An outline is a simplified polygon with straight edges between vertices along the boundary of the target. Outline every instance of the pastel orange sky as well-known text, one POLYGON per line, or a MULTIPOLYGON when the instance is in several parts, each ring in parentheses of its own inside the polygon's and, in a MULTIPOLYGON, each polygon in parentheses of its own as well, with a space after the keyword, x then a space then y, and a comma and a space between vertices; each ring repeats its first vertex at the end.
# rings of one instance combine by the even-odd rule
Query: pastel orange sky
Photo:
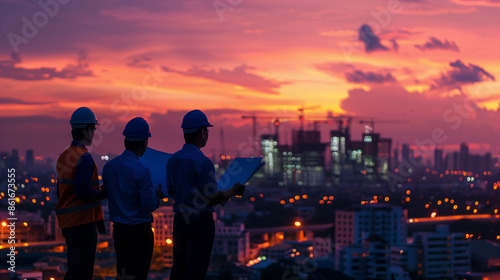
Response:
MULTIPOLYGON (((70 142, 69 116, 77 107, 88 106, 104 123, 93 149, 97 154, 120 153, 123 149, 121 132, 126 122, 136 116, 144 116, 152 126, 151 146, 169 152, 177 150, 182 143, 180 124, 183 114, 192 109, 205 110, 214 126, 206 153, 218 153, 220 149, 220 127, 224 128, 226 150, 232 154, 247 154, 252 129, 250 120, 242 120, 240 116, 255 114, 285 118, 297 116, 299 106, 319 107, 306 111, 306 118, 326 117, 328 113, 372 117, 381 121, 374 130, 400 143, 436 145, 454 150, 461 142, 471 143, 471 152, 500 154, 499 134, 500 64, 498 49, 500 42, 500 0, 431 0, 301 1, 226 0, 134 1, 0 0, 0 132, 0 151, 35 149, 35 155, 56 157, 70 142), (427 141, 437 129, 444 131, 441 141, 427 141), (381 120, 402 120, 409 122, 400 124, 384 124, 381 120)), ((284 122, 282 140, 290 142, 290 131, 300 125, 296 120, 284 122)), ((359 139, 363 128, 359 123, 352 122, 353 139, 359 139)), ((272 117, 259 120, 259 131, 266 132, 272 117)), ((322 125, 323 140, 327 141, 328 133, 334 126, 322 125)))

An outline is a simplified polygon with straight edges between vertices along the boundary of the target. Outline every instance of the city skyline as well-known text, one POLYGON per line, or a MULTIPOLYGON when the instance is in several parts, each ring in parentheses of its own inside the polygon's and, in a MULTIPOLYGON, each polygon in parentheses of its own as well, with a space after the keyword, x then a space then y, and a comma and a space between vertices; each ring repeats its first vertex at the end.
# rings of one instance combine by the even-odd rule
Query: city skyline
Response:
MULTIPOLYGON (((98 154, 119 153, 123 150, 121 131, 128 120, 136 116, 144 116, 152 125, 151 147, 170 152, 177 150, 183 142, 179 123, 184 113, 195 108, 204 110, 215 125, 206 151, 220 150, 220 128, 224 128, 226 150, 235 152, 247 149, 252 136, 252 123, 240 116, 256 114, 271 117, 259 120, 259 130, 267 128, 273 117, 294 118, 282 132, 290 136, 292 128, 300 128, 297 109, 303 106, 315 108, 305 111, 306 126, 309 118, 325 118, 330 110, 334 116, 341 114, 385 120, 405 120, 409 123, 391 124, 378 123, 374 129, 395 142, 426 145, 428 139, 445 149, 454 149, 465 141, 473 154, 490 151, 497 157, 500 153, 500 144, 495 140, 500 130, 498 109, 500 65, 496 49, 499 32, 497 28, 499 3, 495 1, 450 0, 433 3, 426 1, 357 1, 339 4, 328 1, 303 2, 191 1, 179 3, 139 3, 131 2, 84 3, 49 0, 37 4, 20 1, 1 1, 3 15, 0 31, 4 44, 0 44, 0 79, 2 83, 0 97, 0 130, 10 134, 0 140, 1 149, 35 150, 35 154, 54 157, 70 142, 68 118, 80 106, 89 106, 102 122, 101 136, 91 148, 98 154)), ((356 138, 364 128, 354 120, 352 133, 356 138)), ((321 125, 320 129, 325 138, 334 126, 321 125)))

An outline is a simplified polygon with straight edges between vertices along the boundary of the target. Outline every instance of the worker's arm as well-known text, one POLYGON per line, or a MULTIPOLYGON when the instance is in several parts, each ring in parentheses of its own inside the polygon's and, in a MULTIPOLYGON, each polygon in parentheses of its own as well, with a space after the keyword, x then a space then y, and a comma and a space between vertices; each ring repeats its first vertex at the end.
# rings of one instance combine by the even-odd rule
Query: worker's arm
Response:
POLYGON ((235 183, 232 188, 231 188, 227 190, 220 190, 213 195, 207 197, 209 201, 209 204, 213 206, 220 204, 227 200, 236 195, 240 196, 244 194, 245 189, 245 185, 239 183, 235 183))
POLYGON ((90 153, 84 153, 80 158, 77 163, 75 173, 76 171, 75 184, 75 193, 76 197, 82 200, 87 201, 92 200, 96 194, 98 192, 89 186, 90 182, 93 172, 95 168, 95 164, 90 153))
POLYGON ((167 193, 170 195, 174 195, 175 193, 173 189, 173 186, 171 178, 172 174, 171 174, 173 171, 172 167, 168 164, 172 162, 169 160, 166 165, 166 185, 167 193))
POLYGON ((143 209, 150 212, 154 211, 158 206, 158 199, 156 190, 153 185, 151 178, 151 173, 149 169, 145 168, 139 175, 139 187, 138 191, 139 191, 141 205, 143 209))

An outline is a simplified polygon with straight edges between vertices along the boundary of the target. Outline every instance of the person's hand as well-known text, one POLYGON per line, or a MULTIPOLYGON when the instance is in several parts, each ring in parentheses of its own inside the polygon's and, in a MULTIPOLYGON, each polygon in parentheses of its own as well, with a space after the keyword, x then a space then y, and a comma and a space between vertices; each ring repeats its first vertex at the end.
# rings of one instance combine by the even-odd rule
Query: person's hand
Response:
POLYGON ((108 196, 105 185, 101 185, 99 190, 98 190, 93 198, 93 200, 102 200, 107 198, 108 196))
POLYGON ((235 191, 235 195, 238 196, 242 196, 244 194, 246 186, 242 184, 241 184, 238 182, 233 185, 233 187, 235 191))

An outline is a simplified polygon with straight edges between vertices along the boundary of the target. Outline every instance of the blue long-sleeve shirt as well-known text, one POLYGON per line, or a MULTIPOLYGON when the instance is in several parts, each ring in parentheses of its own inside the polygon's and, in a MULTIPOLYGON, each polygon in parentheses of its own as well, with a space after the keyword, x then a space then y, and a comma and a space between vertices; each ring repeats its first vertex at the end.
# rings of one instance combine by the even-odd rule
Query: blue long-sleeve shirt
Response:
MULTIPOLYGON (((75 193, 76 197, 85 201, 92 199, 95 195, 97 191, 89 186, 90 181, 95 168, 95 163, 90 153, 84 153, 77 162, 75 171, 76 175, 75 180, 75 193)), ((72 141, 71 145, 85 148, 84 145, 77 141, 72 141)))
POLYGON ((184 144, 181 150, 173 154, 167 163, 167 190, 170 194, 174 194, 175 201, 173 208, 174 212, 214 212, 214 206, 209 205, 207 196, 212 196, 218 192, 217 182, 215 176, 214 166, 211 160, 203 154, 199 148, 190 144, 184 144))
POLYGON ((103 183, 108 195, 110 220, 115 223, 132 224, 137 224, 145 222, 153 222, 153 217, 151 213, 157 208, 157 201, 155 189, 152 182, 150 170, 142 164, 136 154, 126 149, 121 155, 114 158, 105 165, 103 169, 103 183))

